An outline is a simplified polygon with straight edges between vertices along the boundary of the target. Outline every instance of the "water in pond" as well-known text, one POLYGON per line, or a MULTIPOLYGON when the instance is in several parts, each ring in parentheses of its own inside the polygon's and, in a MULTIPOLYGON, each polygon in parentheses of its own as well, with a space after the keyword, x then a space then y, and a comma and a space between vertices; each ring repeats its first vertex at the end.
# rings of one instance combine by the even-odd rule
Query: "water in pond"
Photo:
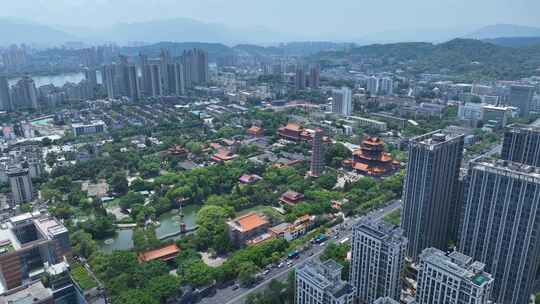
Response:
MULTIPOLYGON (((133 229, 118 229, 115 238, 107 239, 100 243, 100 249, 105 252, 111 252, 115 250, 128 250, 134 247, 132 237, 133 233, 133 229)), ((156 235, 159 237, 180 231, 180 225, 178 213, 178 210, 172 210, 160 216, 159 220, 160 226, 156 228, 156 235)), ((191 205, 183 208, 184 214, 184 221, 188 229, 195 227, 196 214, 200 207, 196 205, 191 205)))

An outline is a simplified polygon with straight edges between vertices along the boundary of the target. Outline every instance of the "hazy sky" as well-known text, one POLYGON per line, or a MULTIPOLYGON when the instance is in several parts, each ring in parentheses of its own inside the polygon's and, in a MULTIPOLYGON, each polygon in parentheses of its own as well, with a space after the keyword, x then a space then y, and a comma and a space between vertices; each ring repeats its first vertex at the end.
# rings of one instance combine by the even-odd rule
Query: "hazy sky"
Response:
POLYGON ((120 22, 131 22, 180 17, 194 18, 201 21, 222 23, 232 26, 245 27, 262 26, 275 31, 299 34, 317 33, 344 36, 359 32, 372 33, 389 30, 439 28, 457 28, 488 25, 498 23, 508 23, 535 26, 540 26, 540 0, 353 0, 168 0, 0 0, 0 16, 22 18, 40 23, 83 26, 102 26, 120 22))

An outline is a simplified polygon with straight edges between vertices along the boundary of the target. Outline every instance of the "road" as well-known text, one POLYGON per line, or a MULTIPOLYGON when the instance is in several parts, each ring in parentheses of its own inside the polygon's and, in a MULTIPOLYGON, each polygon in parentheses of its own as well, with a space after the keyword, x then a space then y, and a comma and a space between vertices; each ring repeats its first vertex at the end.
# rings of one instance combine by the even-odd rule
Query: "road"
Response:
MULTIPOLYGON (((300 257, 296 259, 291 267, 284 266, 280 268, 271 268, 268 273, 264 276, 264 280, 254 287, 246 288, 239 288, 234 291, 232 286, 222 289, 218 289, 214 295, 201 299, 200 304, 238 304, 243 303, 248 295, 254 292, 259 292, 265 290, 271 281, 275 279, 281 281, 286 281, 289 271, 302 265, 306 262, 320 256, 328 244, 326 241, 321 245, 314 245, 309 249, 301 253, 300 257)), ((336 237, 338 241, 351 236, 352 228, 360 219, 351 217, 348 218, 340 225, 341 229, 334 227, 327 235, 332 239, 336 237)), ((373 211, 362 218, 370 217, 375 220, 380 220, 386 215, 401 207, 401 200, 395 200, 386 206, 378 210, 373 211)))

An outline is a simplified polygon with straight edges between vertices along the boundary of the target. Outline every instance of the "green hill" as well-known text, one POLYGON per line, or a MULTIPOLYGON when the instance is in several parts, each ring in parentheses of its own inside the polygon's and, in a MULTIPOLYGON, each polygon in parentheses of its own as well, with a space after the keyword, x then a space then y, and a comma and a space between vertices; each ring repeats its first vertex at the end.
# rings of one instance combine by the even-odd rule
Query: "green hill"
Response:
POLYGON ((358 47, 346 52, 327 52, 318 54, 318 59, 326 62, 334 60, 342 61, 344 56, 353 62, 371 62, 374 69, 387 70, 402 69, 411 74, 430 73, 438 73, 450 75, 466 80, 483 79, 503 79, 510 80, 540 74, 540 45, 535 45, 518 48, 507 47, 472 39, 456 39, 441 44, 419 43, 407 43, 381 44, 358 47))

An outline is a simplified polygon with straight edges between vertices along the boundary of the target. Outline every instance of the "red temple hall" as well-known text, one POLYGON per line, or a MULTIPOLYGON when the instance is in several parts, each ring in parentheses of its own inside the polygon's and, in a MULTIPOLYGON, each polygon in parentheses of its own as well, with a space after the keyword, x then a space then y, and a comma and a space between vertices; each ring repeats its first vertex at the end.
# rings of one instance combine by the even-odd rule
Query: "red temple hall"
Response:
POLYGON ((366 137, 362 142, 359 149, 354 151, 352 160, 344 160, 344 166, 352 169, 361 174, 368 176, 384 176, 398 169, 400 164, 399 161, 394 160, 389 153, 384 152, 384 143, 382 139, 375 137, 366 137))

